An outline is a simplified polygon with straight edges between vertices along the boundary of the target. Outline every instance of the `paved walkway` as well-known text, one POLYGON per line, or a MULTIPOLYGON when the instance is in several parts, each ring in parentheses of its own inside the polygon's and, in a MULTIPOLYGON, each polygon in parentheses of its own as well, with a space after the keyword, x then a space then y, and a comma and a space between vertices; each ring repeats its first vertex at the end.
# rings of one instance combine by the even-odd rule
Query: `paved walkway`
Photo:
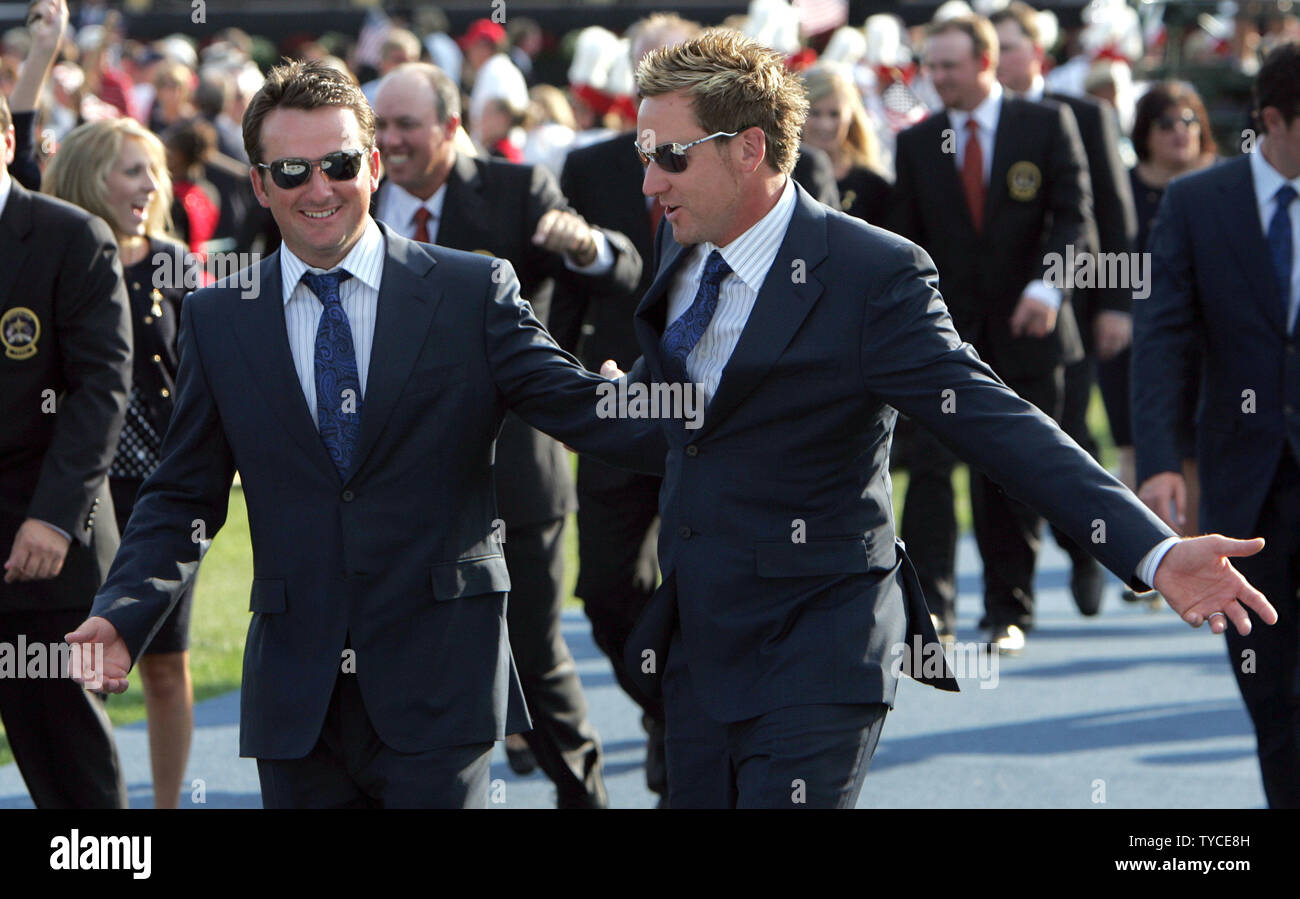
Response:
MULTIPOLYGON (((1186 627, 1167 609, 1155 614, 1120 602, 1118 582, 1110 584, 1101 617, 1084 620, 1075 610, 1068 594, 1068 561, 1049 539, 1040 560, 1038 624, 1022 657, 999 660, 995 688, 982 690, 978 678, 964 680, 962 694, 941 693, 905 679, 889 717, 858 807, 1010 807, 1223 808, 1262 807, 1264 800, 1254 753, 1254 736, 1229 668, 1223 638, 1186 627)), ((636 706, 622 694, 580 611, 566 615, 564 631, 579 668, 593 718, 604 742, 606 785, 614 807, 652 807, 655 799, 644 786, 644 739, 636 706)), ((201 703, 187 781, 203 781, 203 804, 183 793, 182 807, 261 807, 255 762, 237 757, 238 693, 232 693, 201 703)), ((499 808, 537 808, 553 806, 553 788, 540 772, 522 779, 509 772, 499 743, 492 768, 499 808)), ((117 730, 133 807, 152 806, 145 726, 143 722, 117 730)), ((979 562, 973 540, 965 537, 959 548, 959 640, 978 640, 979 562)), ((32 806, 15 765, 0 766, 0 808, 32 806)))

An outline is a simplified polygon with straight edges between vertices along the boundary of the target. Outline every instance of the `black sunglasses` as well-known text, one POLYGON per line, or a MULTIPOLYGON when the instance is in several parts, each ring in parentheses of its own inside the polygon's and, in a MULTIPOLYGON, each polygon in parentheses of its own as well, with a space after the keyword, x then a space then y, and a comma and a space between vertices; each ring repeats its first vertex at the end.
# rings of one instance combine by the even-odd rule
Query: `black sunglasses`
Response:
POLYGON ((316 161, 294 157, 278 159, 269 164, 261 163, 256 164, 257 168, 269 170, 276 185, 286 190, 298 187, 306 183, 310 178, 313 168, 318 166, 327 177, 334 181, 348 181, 354 179, 359 172, 367 151, 359 149, 348 149, 327 154, 316 161))
POLYGON ((1189 127, 1199 123, 1196 115, 1192 110, 1187 109, 1179 116, 1166 115, 1162 116, 1156 121, 1156 125, 1163 131, 1170 131, 1174 129, 1179 122, 1189 127))
POLYGON ((660 144, 652 150, 647 150, 634 140, 635 145, 643 167, 647 167, 652 160, 667 173, 679 173, 685 170, 687 166, 686 150, 719 137, 733 137, 741 132, 736 132, 717 132, 684 145, 676 142, 660 144))

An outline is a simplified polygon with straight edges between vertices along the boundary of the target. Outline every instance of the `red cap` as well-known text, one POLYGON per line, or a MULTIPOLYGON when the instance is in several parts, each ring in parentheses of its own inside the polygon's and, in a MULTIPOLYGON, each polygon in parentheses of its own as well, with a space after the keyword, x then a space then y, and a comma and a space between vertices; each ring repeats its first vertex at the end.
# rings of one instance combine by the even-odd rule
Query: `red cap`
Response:
POLYGON ((506 42, 506 32, 503 26, 486 18, 481 18, 471 23, 466 32, 458 40, 459 46, 463 49, 480 40, 487 40, 495 46, 500 46, 506 42))

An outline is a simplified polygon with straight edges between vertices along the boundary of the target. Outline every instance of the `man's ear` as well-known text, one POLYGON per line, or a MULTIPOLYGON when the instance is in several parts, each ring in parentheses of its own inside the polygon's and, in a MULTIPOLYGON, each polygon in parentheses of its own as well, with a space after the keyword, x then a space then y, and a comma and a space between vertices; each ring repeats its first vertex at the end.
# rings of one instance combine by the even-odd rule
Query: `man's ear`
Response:
POLYGON ((367 158, 370 181, 370 189, 372 194, 377 190, 380 178, 381 168, 381 163, 379 151, 376 147, 372 147, 367 158))
POLYGON ((761 128, 755 126, 747 129, 732 140, 734 157, 741 171, 751 173, 761 165, 766 157, 766 135, 761 128))
POLYGON ((270 208, 269 200, 263 179, 265 170, 259 168, 255 165, 250 165, 249 170, 249 175, 256 198, 260 205, 264 208, 270 208))
POLYGON ((444 130, 444 138, 450 141, 454 141, 457 131, 461 123, 461 117, 453 115, 448 117, 443 124, 444 130))
POLYGON ((5 130, 4 141, 3 164, 7 167, 12 164, 15 158, 16 141, 15 130, 11 123, 5 130))

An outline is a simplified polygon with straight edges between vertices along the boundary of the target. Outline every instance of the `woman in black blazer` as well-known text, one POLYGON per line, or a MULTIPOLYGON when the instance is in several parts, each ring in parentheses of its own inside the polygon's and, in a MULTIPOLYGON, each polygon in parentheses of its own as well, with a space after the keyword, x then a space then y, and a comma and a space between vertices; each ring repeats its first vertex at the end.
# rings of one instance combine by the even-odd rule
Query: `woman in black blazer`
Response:
MULTIPOLYGON (((84 124, 67 135, 43 178, 43 191, 73 203, 102 218, 114 231, 131 303, 133 334, 133 377, 126 418, 108 477, 119 529, 124 533, 140 486, 157 465, 174 400, 180 303, 188 290, 198 287, 198 270, 182 244, 169 239, 171 190, 163 146, 157 138, 130 118, 84 124)), ((138 662, 146 702, 156 807, 176 808, 193 732, 193 694, 189 668, 188 637, 192 590, 184 595, 138 662)))
POLYGON ((856 87, 848 77, 830 63, 809 68, 803 75, 810 106, 804 129, 804 142, 825 151, 831 159, 840 194, 842 211, 876 225, 882 225, 887 215, 892 184, 881 174, 879 144, 856 87))

